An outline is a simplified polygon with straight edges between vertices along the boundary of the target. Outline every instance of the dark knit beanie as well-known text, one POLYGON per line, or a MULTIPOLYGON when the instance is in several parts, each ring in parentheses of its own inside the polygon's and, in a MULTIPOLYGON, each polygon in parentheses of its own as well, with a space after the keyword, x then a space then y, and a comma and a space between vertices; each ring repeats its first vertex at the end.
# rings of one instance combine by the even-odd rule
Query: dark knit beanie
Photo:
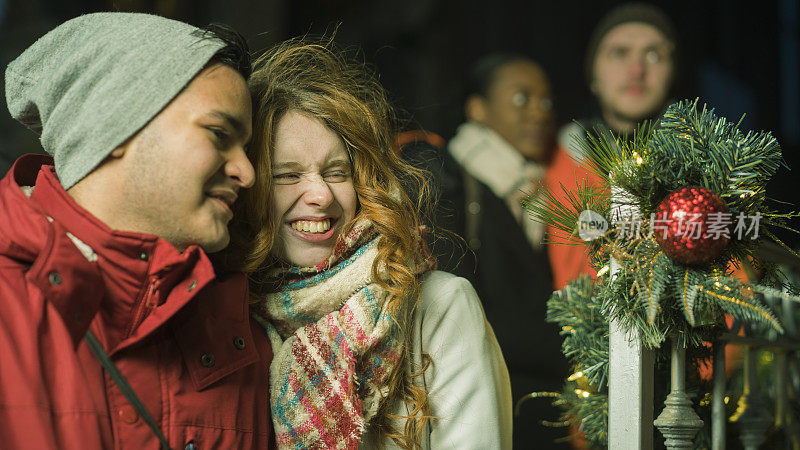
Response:
POLYGON ((642 3, 627 3, 617 7, 610 11, 599 21, 590 38, 585 57, 585 74, 587 83, 592 84, 594 65, 598 48, 602 40, 611 30, 622 24, 637 22, 649 25, 659 30, 669 42, 673 43, 673 60, 677 61, 677 34, 671 19, 660 9, 654 5, 642 3))

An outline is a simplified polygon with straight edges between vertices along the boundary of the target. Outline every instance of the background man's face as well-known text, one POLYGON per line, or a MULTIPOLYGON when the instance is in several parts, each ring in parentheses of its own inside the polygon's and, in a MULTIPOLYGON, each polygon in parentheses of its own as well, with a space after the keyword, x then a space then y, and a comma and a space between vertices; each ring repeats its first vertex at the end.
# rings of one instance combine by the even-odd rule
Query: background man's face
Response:
POLYGON ((550 88, 546 76, 540 67, 529 61, 515 61, 504 65, 498 69, 486 97, 481 99, 482 107, 482 117, 477 121, 497 132, 527 159, 541 162, 545 160, 553 144, 554 126, 550 88))
POLYGON ((594 67, 594 78, 591 89, 597 96, 605 118, 624 121, 637 122, 659 111, 666 101, 672 80, 672 45, 658 29, 644 23, 633 22, 620 25, 610 31, 599 44, 594 67))
POLYGON ((154 234, 165 239, 181 250, 192 244, 197 244, 209 252, 221 250, 229 243, 228 223, 233 215, 231 207, 240 189, 250 187, 254 180, 254 170, 243 149, 251 137, 251 100, 245 80, 236 70, 221 64, 214 64, 200 72, 186 88, 125 145, 125 152, 120 162, 124 166, 121 172, 125 200, 119 209, 125 220, 125 229, 154 234))

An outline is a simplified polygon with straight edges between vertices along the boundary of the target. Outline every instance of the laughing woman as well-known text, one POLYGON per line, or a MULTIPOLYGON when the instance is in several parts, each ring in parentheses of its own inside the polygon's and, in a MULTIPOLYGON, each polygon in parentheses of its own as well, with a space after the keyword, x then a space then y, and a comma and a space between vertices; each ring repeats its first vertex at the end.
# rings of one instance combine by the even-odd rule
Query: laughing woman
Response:
POLYGON ((294 40, 271 49, 257 61, 250 83, 254 99, 254 166, 262 175, 241 203, 249 235, 253 309, 269 332, 275 357, 270 369, 270 401, 278 448, 423 448, 496 449, 511 448, 511 400, 506 365, 473 289, 466 280, 438 271, 418 232, 421 226, 417 206, 400 186, 420 176, 393 153, 393 115, 382 88, 366 70, 325 45, 294 40))

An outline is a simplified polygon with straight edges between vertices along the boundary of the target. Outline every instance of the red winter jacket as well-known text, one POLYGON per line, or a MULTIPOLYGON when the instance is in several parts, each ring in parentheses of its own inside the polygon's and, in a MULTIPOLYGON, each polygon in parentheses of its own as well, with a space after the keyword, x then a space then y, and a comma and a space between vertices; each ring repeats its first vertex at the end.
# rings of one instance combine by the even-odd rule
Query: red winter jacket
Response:
POLYGON ((112 230, 75 203, 59 184, 49 158, 30 154, 19 159, 0 185, 0 410, 0 449, 157 449, 160 445, 152 432, 101 367, 83 339, 88 328, 95 335, 145 405, 174 449, 269 448, 271 437, 267 370, 273 355, 264 332, 248 315, 246 277, 239 275, 217 280, 209 260, 197 246, 180 253, 165 241, 154 236, 112 230), (29 198, 20 187, 36 185, 29 198))

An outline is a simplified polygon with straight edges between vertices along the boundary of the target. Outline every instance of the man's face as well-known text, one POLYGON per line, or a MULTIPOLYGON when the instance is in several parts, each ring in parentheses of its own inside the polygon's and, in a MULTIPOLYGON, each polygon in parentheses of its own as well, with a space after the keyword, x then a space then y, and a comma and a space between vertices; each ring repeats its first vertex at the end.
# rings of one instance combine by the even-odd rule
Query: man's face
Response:
POLYGON ((486 97, 476 100, 480 103, 477 116, 472 114, 470 118, 492 129, 501 136, 527 159, 540 162, 545 160, 553 144, 554 122, 550 89, 545 73, 536 64, 526 61, 515 61, 506 64, 498 69, 486 97))
POLYGON ((124 229, 153 234, 165 239, 181 250, 196 243, 209 253, 223 249, 229 242, 228 222, 233 218, 231 207, 240 189, 250 187, 254 180, 254 170, 244 151, 251 135, 251 100, 245 81, 239 73, 226 65, 214 64, 203 70, 156 116, 121 148, 124 152, 119 161, 123 168, 120 172, 124 200, 119 207, 119 218, 124 220, 124 229))
POLYGON ((632 127, 636 123, 656 113, 663 107, 668 95, 672 79, 673 66, 672 57, 673 46, 658 29, 644 23, 633 22, 620 25, 610 31, 599 44, 594 66, 594 79, 592 83, 592 91, 597 95, 605 119, 613 126, 620 128, 632 127), (623 125, 614 122, 628 123, 623 125))

